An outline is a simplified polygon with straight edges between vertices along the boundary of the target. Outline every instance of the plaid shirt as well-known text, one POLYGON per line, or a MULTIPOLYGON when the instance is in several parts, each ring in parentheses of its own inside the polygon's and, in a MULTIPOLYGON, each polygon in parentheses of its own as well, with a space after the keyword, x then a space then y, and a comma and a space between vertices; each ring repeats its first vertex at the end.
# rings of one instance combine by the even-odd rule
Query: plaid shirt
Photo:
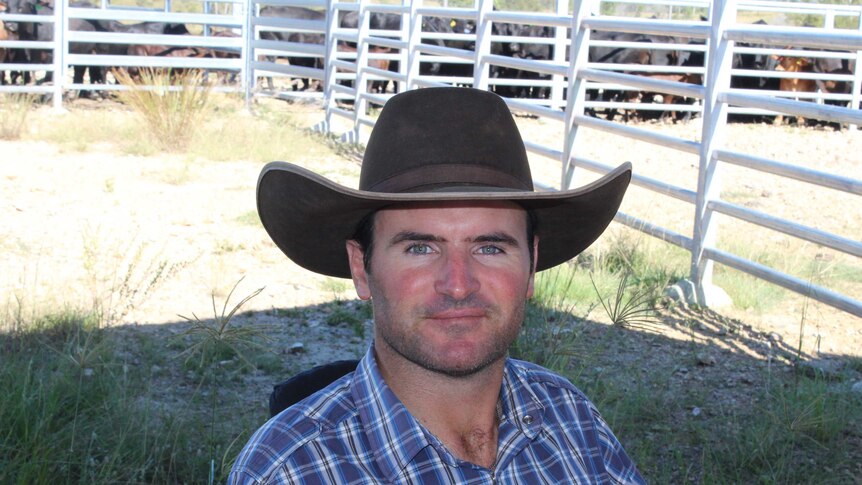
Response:
POLYGON ((414 418, 384 382, 375 361, 372 348, 361 361, 356 372, 346 375, 323 390, 272 418, 254 434, 237 459, 229 478, 229 484, 268 484, 275 483, 308 484, 519 484, 644 483, 643 479, 592 403, 568 381, 536 365, 512 359, 507 359, 497 412, 500 419, 497 460, 493 470, 460 460, 451 454, 440 441, 414 418))

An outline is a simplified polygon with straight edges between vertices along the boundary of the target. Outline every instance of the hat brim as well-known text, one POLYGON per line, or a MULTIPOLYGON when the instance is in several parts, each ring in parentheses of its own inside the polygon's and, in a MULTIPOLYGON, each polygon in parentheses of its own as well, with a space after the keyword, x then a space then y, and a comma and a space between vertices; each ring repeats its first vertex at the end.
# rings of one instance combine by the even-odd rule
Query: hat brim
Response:
POLYGON ((276 245, 292 260, 308 270, 333 277, 351 278, 344 242, 353 237, 359 223, 367 214, 394 203, 454 200, 502 200, 516 202, 535 214, 540 239, 538 254, 537 271, 551 268, 578 255, 598 238, 614 218, 631 178, 631 164, 626 162, 592 183, 571 190, 542 192, 522 191, 449 191, 425 193, 390 193, 362 191, 342 186, 304 168, 284 162, 271 162, 262 169, 257 186, 257 207, 262 224, 276 245))

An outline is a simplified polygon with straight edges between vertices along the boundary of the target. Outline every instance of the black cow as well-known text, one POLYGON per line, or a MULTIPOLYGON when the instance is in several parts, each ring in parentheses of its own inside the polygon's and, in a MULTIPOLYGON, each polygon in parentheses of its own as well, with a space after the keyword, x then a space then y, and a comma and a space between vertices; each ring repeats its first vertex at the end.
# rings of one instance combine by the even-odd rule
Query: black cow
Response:
MULTIPOLYGON (((36 40, 35 24, 31 22, 26 22, 10 21, 5 24, 6 28, 12 37, 17 40, 28 41, 36 40)), ((4 0, 6 7, 6 13, 15 14, 36 15, 36 10, 35 3, 31 0, 4 0)), ((9 63, 20 64, 26 64, 30 62, 30 54, 29 50, 21 48, 7 49, 6 59, 9 63)), ((31 80, 31 75, 30 71, 19 72, 15 71, 10 73, 9 80, 12 84, 17 84, 20 79, 25 84, 29 84, 31 80)))
MULTIPOLYGON (((511 42, 492 43, 491 53, 515 58, 546 61, 552 59, 554 54, 554 45, 548 44, 515 41, 511 42)), ((553 35, 554 29, 548 27, 507 23, 494 23, 492 27, 492 34, 500 36, 515 37, 549 38, 553 35)), ((533 85, 518 86, 496 85, 494 91, 504 97, 533 98, 541 98, 545 99, 549 97, 549 91, 547 87, 541 87, 533 85)), ((529 71, 494 66, 491 70, 491 76, 496 78, 517 79, 549 79, 550 76, 529 71)))
MULTIPOLYGON (((420 64, 420 74, 432 76, 472 77, 473 73, 473 67, 471 64, 455 63, 442 63, 438 61, 431 61, 420 64)), ((422 32, 441 34, 451 34, 456 33, 456 27, 460 26, 462 30, 468 29, 466 22, 459 23, 456 19, 452 19, 430 16, 423 17, 422 28, 422 32)), ((471 43, 462 41, 446 40, 435 38, 426 38, 421 41, 425 44, 462 49, 475 50, 475 43, 471 43)))
MULTIPOLYGON (((855 73, 855 60, 849 59, 823 58, 811 58, 812 72, 826 74, 839 74, 848 75, 855 73)), ((823 80, 815 80, 818 91, 835 94, 852 94, 852 82, 845 81, 823 80)), ((826 101, 832 104, 845 104, 845 102, 826 101)))
MULTIPOLYGON (((260 17, 270 17, 287 18, 301 20, 326 20, 325 12, 302 7, 288 6, 266 6, 260 10, 260 17)), ((321 33, 289 32, 277 31, 263 31, 259 34, 262 39, 296 43, 314 44, 325 45, 325 34, 321 33)), ((323 67, 321 58, 315 57, 288 56, 288 63, 292 65, 319 69, 323 67)), ((311 80, 304 77, 301 81, 303 90, 309 89, 311 85, 311 80)), ((268 76, 267 81, 269 89, 274 89, 272 78, 268 76)), ((275 62, 274 56, 268 56, 269 62, 275 62)))
MULTIPOLYGON (((83 84, 85 72, 89 72, 89 77, 92 84, 101 84, 105 83, 104 69, 100 67, 75 65, 73 69, 73 82, 77 84, 83 84)), ((73 18, 69 20, 69 29, 74 31, 95 32, 100 30, 101 25, 98 21, 73 18)), ((35 23, 36 40, 49 42, 54 40, 54 25, 49 23, 35 23)), ((89 42, 72 42, 69 46, 69 52, 75 54, 97 54, 96 44, 89 42)), ((30 55, 31 62, 44 63, 51 63, 53 56, 52 50, 38 49, 32 51, 30 55)), ((37 14, 50 16, 54 15, 53 7, 43 4, 38 4, 37 14)), ((72 7, 92 8, 92 4, 85 2, 70 2, 72 7)), ((48 72, 42 82, 50 82, 53 78, 53 72, 48 72)), ((84 91, 81 95, 87 96, 84 91)))
MULTIPOLYGON (((423 18, 421 30, 428 33, 472 33, 475 27, 473 23, 457 19, 446 19, 439 17, 427 16, 423 18)), ((442 63, 435 60, 421 62, 419 69, 420 75, 431 76, 472 76, 472 65, 449 63, 442 63)), ((369 29, 394 32, 401 31, 401 15, 388 13, 372 12, 369 19, 369 29)), ((443 46, 462 49, 474 50, 474 43, 470 42, 435 39, 422 39, 424 44, 443 46)), ((350 29, 358 28, 359 17, 357 12, 351 11, 345 13, 340 19, 339 24, 341 28, 350 29)), ((373 91, 384 92, 388 90, 388 81, 374 81, 373 86, 373 91)), ((393 72, 399 71, 400 63, 396 60, 390 60, 388 64, 388 69, 393 72)), ((387 52, 382 49, 376 49, 381 52, 387 52)), ((397 91, 397 84, 393 89, 397 91)), ((349 43, 348 48, 353 45, 349 43)))
MULTIPOLYGON (((369 18, 369 30, 376 30, 398 32, 401 28, 401 15, 397 14, 378 12, 371 12, 369 18)), ((348 11, 340 15, 339 26, 344 29, 359 29, 359 11, 348 11)), ((368 61, 370 66, 380 69, 395 72, 399 70, 398 60, 376 59, 368 61)), ((382 93, 387 91, 389 81, 370 81, 368 91, 382 93)), ((355 52, 357 47, 354 42, 340 42, 339 50, 350 52, 355 52)), ((389 48, 371 45, 368 51, 373 54, 386 54, 392 52, 389 48)))
MULTIPOLYGON (((594 40, 643 43, 645 47, 639 48, 608 46, 591 46, 588 55, 588 62, 599 63, 623 64, 633 66, 627 72, 648 77, 679 82, 689 82, 689 76, 685 73, 654 73, 637 70, 637 65, 668 66, 683 66, 691 61, 691 52, 683 49, 652 49, 649 44, 678 44, 682 41, 673 37, 645 34, 620 32, 598 31, 590 36, 594 40)), ((655 97, 655 93, 642 93, 635 91, 606 90, 600 93, 592 93, 604 101, 623 101, 628 102, 637 101, 652 102, 655 97)), ((610 109, 605 112, 607 118, 612 120, 617 115, 617 110, 610 109)), ((623 116, 627 119, 634 114, 626 111, 623 116)), ((672 101, 674 97, 665 97, 665 101, 672 101)))

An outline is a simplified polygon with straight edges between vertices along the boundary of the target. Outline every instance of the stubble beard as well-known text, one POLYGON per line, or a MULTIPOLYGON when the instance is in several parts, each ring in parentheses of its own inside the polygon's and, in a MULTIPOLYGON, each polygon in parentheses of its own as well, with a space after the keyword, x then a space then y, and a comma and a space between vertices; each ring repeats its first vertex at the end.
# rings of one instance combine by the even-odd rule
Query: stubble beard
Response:
MULTIPOLYGON (((497 321, 489 342, 478 349, 476 357, 460 365, 454 366, 441 360, 440 356, 433 353, 433 349, 429 349, 421 334, 399 331, 394 327, 404 322, 394 321, 388 313, 389 305, 378 298, 375 307, 375 316, 376 334, 387 346, 404 359, 428 371, 454 378, 464 378, 476 375, 507 356, 509 347, 517 338, 524 316, 524 306, 516 307, 508 320, 497 305, 483 304, 488 319, 497 321), (386 322, 381 326, 379 322, 386 322)), ((457 307, 471 306, 466 302, 445 302, 430 308, 420 309, 410 316, 411 321, 420 321, 427 315, 440 310, 442 306, 457 307)), ((454 334, 458 334, 458 329, 452 329, 454 334)))

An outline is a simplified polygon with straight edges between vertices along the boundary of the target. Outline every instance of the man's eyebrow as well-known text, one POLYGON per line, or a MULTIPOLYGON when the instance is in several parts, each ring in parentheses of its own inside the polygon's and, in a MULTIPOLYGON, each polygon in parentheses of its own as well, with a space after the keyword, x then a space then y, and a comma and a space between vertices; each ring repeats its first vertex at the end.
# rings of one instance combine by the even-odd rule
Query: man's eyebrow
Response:
POLYGON ((502 232, 496 232, 492 233, 479 236, 473 239, 474 242, 484 242, 499 243, 508 245, 514 247, 518 247, 519 245, 517 239, 506 233, 502 232))
POLYGON ((390 239, 390 246, 398 244, 402 242, 409 241, 434 242, 442 241, 442 238, 430 234, 414 232, 415 231, 403 231, 398 233, 390 239))

